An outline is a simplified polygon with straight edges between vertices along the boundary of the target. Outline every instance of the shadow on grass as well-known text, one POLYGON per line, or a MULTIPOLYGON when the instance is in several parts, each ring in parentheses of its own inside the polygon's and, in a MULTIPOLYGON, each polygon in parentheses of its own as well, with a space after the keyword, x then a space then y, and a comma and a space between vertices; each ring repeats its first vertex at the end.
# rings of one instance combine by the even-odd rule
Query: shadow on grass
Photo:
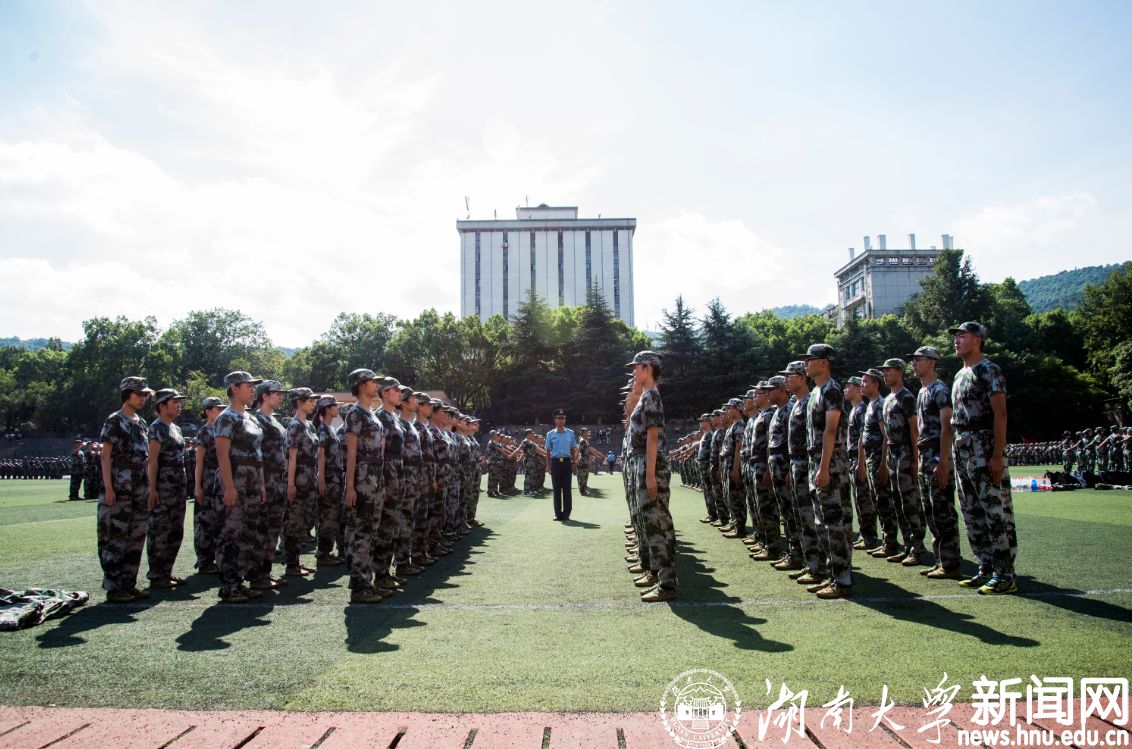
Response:
POLYGON ((102 627, 136 622, 139 614, 153 607, 159 602, 152 598, 127 604, 113 604, 105 602, 80 608, 59 620, 57 626, 45 630, 37 636, 38 647, 46 649, 80 645, 86 642, 82 634, 102 627))
POLYGON ((719 589, 721 584, 711 575, 712 570, 701 559, 702 550, 678 539, 676 547, 677 557, 677 573, 680 584, 680 600, 669 604, 672 614, 691 623, 709 634, 730 640, 738 649, 768 652, 788 652, 794 650, 794 645, 764 638, 755 626, 767 623, 766 619, 751 616, 740 607, 725 605, 730 602, 739 602, 739 598, 725 594, 719 589), (682 601, 694 605, 680 605, 682 601), (702 603, 717 604, 707 606, 702 603))
POLYGON ((599 524, 570 519, 569 520, 561 521, 564 526, 575 527, 586 529, 598 529, 602 527, 599 524))
POLYGON ((457 542, 456 548, 418 576, 410 577, 406 588, 376 604, 348 604, 344 609, 347 649, 353 653, 374 653, 395 651, 398 646, 388 642, 387 638, 394 630, 425 626, 425 623, 414 619, 421 604, 441 602, 432 596, 438 590, 456 588, 460 586, 447 580, 472 573, 464 569, 475 563, 469 558, 484 552, 475 548, 495 534, 487 528, 477 528, 457 542))
POLYGON ((893 583, 883 579, 869 576, 858 570, 854 570, 853 577, 855 596, 844 600, 893 618, 976 638, 988 644, 1021 647, 1038 647, 1041 643, 1034 639, 1007 634, 979 622, 972 615, 953 611, 934 601, 922 598, 893 583))
POLYGON ((1038 581, 1028 576, 1019 576, 1017 580, 1019 589, 1018 597, 1031 599, 1075 613, 1125 623, 1132 622, 1132 609, 1096 599, 1083 596, 1085 591, 1079 589, 1063 588, 1038 581))
POLYGON ((189 652, 214 651, 228 649, 232 644, 224 637, 249 628, 266 626, 271 623, 263 618, 274 609, 276 602, 272 597, 272 593, 268 592, 264 597, 241 605, 226 604, 219 601, 202 612, 192 623, 189 630, 176 638, 178 650, 189 652))

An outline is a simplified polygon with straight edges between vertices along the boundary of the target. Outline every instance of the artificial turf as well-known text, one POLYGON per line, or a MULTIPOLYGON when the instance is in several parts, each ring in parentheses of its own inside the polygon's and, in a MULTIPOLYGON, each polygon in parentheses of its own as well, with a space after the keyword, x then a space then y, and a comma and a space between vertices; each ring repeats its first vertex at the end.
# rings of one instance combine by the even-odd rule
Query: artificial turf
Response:
POLYGON ((619 475, 591 477, 592 498, 576 496, 572 522, 553 523, 549 498, 481 498, 479 518, 486 523, 399 595, 374 606, 348 606, 343 568, 328 568, 261 601, 235 606, 217 604, 215 578, 192 575, 191 517, 176 571, 191 583, 175 591, 157 591, 146 604, 103 605, 95 549, 94 502, 66 502, 63 481, 0 481, 0 587, 33 586, 88 590, 93 601, 69 616, 24 631, 0 633, 0 703, 82 706, 433 711, 654 710, 668 682, 686 669, 711 668, 730 678, 747 706, 765 705, 777 697, 780 683, 809 692, 809 704, 828 701, 842 684, 858 704, 877 704, 884 684, 897 703, 915 704, 944 677, 963 686, 958 700, 971 695, 971 682, 984 674, 992 678, 1129 676, 1132 654, 1132 492, 1087 490, 1068 493, 1016 494, 1021 595, 989 598, 862 554, 855 557, 855 598, 822 603, 781 573, 748 559, 743 546, 697 520, 704 514, 702 494, 676 486, 671 504, 678 531, 680 599, 676 604, 641 604, 623 562, 625 507, 619 475))

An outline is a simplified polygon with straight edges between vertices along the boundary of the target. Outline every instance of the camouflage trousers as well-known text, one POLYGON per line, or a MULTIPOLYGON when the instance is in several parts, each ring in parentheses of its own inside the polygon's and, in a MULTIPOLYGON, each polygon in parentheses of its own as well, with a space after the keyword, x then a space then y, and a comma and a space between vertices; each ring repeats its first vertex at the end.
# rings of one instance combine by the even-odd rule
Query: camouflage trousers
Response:
POLYGON ((317 508, 317 471, 300 464, 296 469, 296 497, 285 502, 284 524, 282 533, 283 539, 284 563, 288 566, 299 566, 301 551, 313 522, 311 511, 312 507, 317 508))
POLYGON ((84 499, 98 499, 101 493, 101 489, 97 472, 93 470, 88 470, 83 477, 83 495, 84 499))
POLYGON ((408 536, 410 530, 410 514, 406 500, 403 481, 403 467, 401 461, 386 459, 384 469, 385 499, 377 529, 376 545, 374 551, 374 565, 376 577, 380 579, 388 576, 400 539, 408 536))
POLYGON ((270 576, 273 560, 281 538, 285 520, 287 499, 286 494, 286 478, 284 473, 276 471, 265 471, 265 481, 267 500, 258 513, 258 527, 260 556, 258 564, 249 577, 253 581, 265 580, 270 576))
MULTIPOLYGON (((703 494, 707 513, 707 517, 714 521, 718 518, 715 499, 713 495, 713 488, 710 481, 701 478, 702 483, 701 487, 703 494)), ((699 475, 706 478, 709 468, 707 463, 700 463, 699 475)))
POLYGON ((765 484, 769 469, 768 463, 750 462, 748 470, 750 485, 748 492, 752 524, 756 529, 755 536, 773 554, 777 554, 781 549, 782 539, 780 530, 781 518, 780 511, 772 487, 765 484))
POLYGON ((418 464, 403 466, 402 486, 405 508, 408 518, 408 522, 401 535, 395 540, 394 555, 394 562, 398 565, 408 564, 413 555, 413 543, 418 513, 421 506, 427 507, 427 499, 424 492, 425 475, 422 466, 418 464))
POLYGON ((858 472, 858 459, 854 454, 850 454, 850 473, 857 519, 857 523, 861 538, 865 542, 867 550, 877 547, 880 543, 878 536, 878 515, 869 483, 867 473, 867 468, 863 478, 858 472))
POLYGON ((745 533, 747 521, 747 509, 745 493, 743 487, 741 474, 737 480, 733 474, 731 461, 721 461, 720 472, 722 493, 733 527, 741 534, 745 533))
POLYGON ((435 501, 434 485, 437 466, 433 463, 425 462, 420 468, 420 494, 415 504, 412 525, 413 531, 410 549, 410 557, 414 562, 430 555, 429 539, 431 524, 431 517, 435 501))
MULTIPOLYGON (((657 492, 655 499, 649 497, 646 484, 646 467, 644 459, 634 462, 633 485, 640 522, 639 546, 647 547, 648 568, 656 577, 661 588, 673 590, 677 587, 675 531, 669 508, 671 474, 665 458, 657 454, 655 469, 657 492)), ((642 566, 646 565, 642 557, 642 566)))
POLYGON ((886 551, 893 555, 899 550, 898 537, 898 530, 903 532, 905 539, 909 537, 907 529, 900 525, 902 518, 896 511, 887 482, 881 481, 882 452, 866 452, 866 476, 883 535, 882 542, 886 551))
POLYGON ((933 537, 932 549, 938 563, 947 571, 958 570, 960 563, 960 545, 958 531, 958 518, 955 506, 954 482, 949 475, 947 487, 940 488, 933 473, 941 460, 938 446, 921 446, 920 451, 920 461, 918 476, 924 514, 933 537))
POLYGON ((580 464, 576 466, 576 475, 578 484, 579 492, 583 493, 588 492, 588 480, 590 473, 590 468, 589 464, 583 465, 580 464))
POLYGON ((625 456, 623 460, 622 475, 628 509, 636 540, 636 553, 641 567, 653 573, 652 561, 650 555, 650 547, 648 543, 638 488, 636 484, 637 471, 641 461, 634 456, 625 456))
POLYGON ((463 509, 461 505, 464 495, 464 478, 463 465, 459 462, 450 464, 451 471, 450 479, 446 488, 444 535, 451 538, 457 534, 461 526, 463 509))
POLYGON ((969 542, 982 570, 1005 575, 1013 575, 1017 546, 1017 539, 1008 472, 1004 469, 1001 484, 994 484, 991 479, 988 463, 993 454, 993 434, 988 430, 973 432, 956 432, 953 449, 961 509, 964 516, 969 542))
POLYGON ((826 546, 826 535, 823 528, 819 528, 819 519, 815 510, 817 499, 812 495, 809 481, 810 461, 806 459, 791 459, 791 482, 801 538, 803 557, 809 571, 816 576, 824 577, 828 572, 828 550, 826 546))
POLYGON ((537 491, 540 487, 538 475, 538 465, 529 462, 524 464, 524 480, 523 489, 525 493, 537 491))
POLYGON ((502 463, 497 461, 489 464, 487 491, 489 495, 501 493, 501 489, 505 480, 502 463))
POLYGON ((81 473, 77 472, 71 472, 70 477, 69 492, 68 499, 76 500, 80 498, 80 492, 82 485, 83 477, 81 473))
POLYGON ((331 556, 336 543, 340 554, 344 552, 345 547, 342 528, 343 492, 343 486, 339 474, 325 480, 326 494, 318 496, 317 529, 317 537, 316 558, 323 558, 331 556))
POLYGON ((170 469, 162 467, 158 469, 157 482, 158 496, 156 506, 148 512, 147 525, 147 558, 149 567, 148 580, 167 580, 172 576, 173 568, 183 540, 186 508, 186 483, 183 466, 170 469))
POLYGON ((712 493, 715 501, 717 517, 724 523, 730 523, 732 520, 730 506, 725 491, 724 483, 721 479, 722 474, 713 463, 711 470, 711 474, 709 479, 712 485, 712 493))
POLYGON ((924 551, 925 521, 912 459, 911 449, 897 450, 890 445, 888 455, 889 485, 892 502, 896 510, 899 524, 904 532, 904 551, 920 553, 924 551))
POLYGON ((468 477, 470 494, 468 500, 465 520, 469 523, 475 519, 478 508, 478 503, 481 495, 482 475, 483 475, 478 463, 474 463, 470 466, 468 477))
POLYGON ((437 472, 437 489, 434 494, 432 507, 430 508, 429 529, 429 550, 432 555, 436 557, 439 547, 444 543, 444 536, 447 531, 448 508, 453 478, 453 466, 448 462, 438 465, 437 472))
POLYGON ((262 541, 260 531, 262 513, 260 471, 257 466, 233 466, 233 481, 237 494, 236 502, 231 508, 223 505, 222 490, 217 479, 218 501, 221 507, 220 518, 220 527, 215 550, 216 561, 219 571, 221 596, 226 596, 237 590, 246 579, 251 579, 257 574, 262 562, 262 541))
POLYGON ((379 464, 366 463, 355 466, 355 487, 356 501, 354 507, 344 507, 343 514, 346 548, 346 563, 350 578, 349 586, 351 590, 363 590, 373 587, 379 522, 383 514, 386 497, 383 470, 379 464))
POLYGON ((99 502, 97 514, 97 540, 99 560, 103 571, 103 589, 107 591, 128 590, 135 588, 143 549, 146 539, 148 482, 144 466, 133 470, 116 469, 113 484, 116 496, 114 507, 107 507, 104 499, 99 502))
POLYGON ((772 489, 779 513, 782 517, 785 534, 786 547, 785 552, 790 560, 800 562, 804 559, 802 538, 790 482, 791 465, 789 457, 784 454, 770 455, 768 464, 772 482, 772 489))
POLYGON ((215 469, 205 469, 203 478, 201 496, 194 497, 193 520, 193 537, 196 560, 195 565, 198 569, 215 563, 216 551, 223 519, 223 506, 222 499, 219 495, 219 482, 215 469))
POLYGON ((848 456, 844 450, 836 450, 831 457, 829 467, 829 481, 826 487, 817 487, 816 480, 820 464, 820 456, 811 456, 809 479, 819 534, 824 536, 824 543, 830 579, 844 586, 852 585, 851 567, 852 547, 852 506, 848 456))

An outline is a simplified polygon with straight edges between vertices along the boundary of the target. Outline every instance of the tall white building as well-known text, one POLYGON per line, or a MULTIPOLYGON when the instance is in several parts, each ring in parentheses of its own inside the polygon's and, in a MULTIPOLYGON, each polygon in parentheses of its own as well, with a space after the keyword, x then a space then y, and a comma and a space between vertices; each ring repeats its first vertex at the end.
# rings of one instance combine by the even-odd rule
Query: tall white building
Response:
POLYGON ((518 207, 516 220, 457 220, 461 251, 461 316, 477 315, 482 321, 498 314, 510 319, 532 288, 551 307, 583 305, 589 288, 599 288, 614 314, 630 326, 634 325, 633 265, 633 237, 636 226, 635 218, 578 218, 578 207, 553 207, 543 204, 536 207, 518 207))
MULTIPOLYGON (((834 273, 838 286, 838 304, 829 314, 842 327, 848 318, 873 319, 889 313, 898 314, 909 297, 920 291, 920 281, 934 273, 934 263, 941 251, 935 247, 917 249, 915 234, 909 234, 907 248, 889 248, 886 235, 878 235, 875 248, 869 236, 864 237, 864 251, 857 255, 855 248, 849 248, 849 262, 834 273)), ((953 236, 942 235, 943 249, 952 249, 953 236)))

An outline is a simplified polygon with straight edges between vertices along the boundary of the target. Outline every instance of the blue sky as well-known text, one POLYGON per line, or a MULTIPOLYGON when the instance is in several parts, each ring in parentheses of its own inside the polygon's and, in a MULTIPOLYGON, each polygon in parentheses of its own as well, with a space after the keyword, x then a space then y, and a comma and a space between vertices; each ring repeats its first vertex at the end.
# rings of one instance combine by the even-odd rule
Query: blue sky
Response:
POLYGON ((262 321, 279 345, 306 345, 341 311, 383 311, 410 317, 426 307, 458 311, 457 220, 469 195, 473 217, 508 216, 524 201, 579 205, 584 215, 635 216, 637 325, 650 329, 678 294, 699 308, 716 295, 734 312, 834 300, 833 272, 867 233, 903 247, 911 231, 925 247, 952 233, 985 280, 1021 279, 1078 266, 1127 260, 1132 226, 1131 54, 1125 39, 1132 6, 1122 2, 780 3, 333 3, 22 3, 8 0, 0 12, 0 335, 79 337, 81 320, 96 315, 155 316, 165 325, 191 309, 233 306, 262 321))

